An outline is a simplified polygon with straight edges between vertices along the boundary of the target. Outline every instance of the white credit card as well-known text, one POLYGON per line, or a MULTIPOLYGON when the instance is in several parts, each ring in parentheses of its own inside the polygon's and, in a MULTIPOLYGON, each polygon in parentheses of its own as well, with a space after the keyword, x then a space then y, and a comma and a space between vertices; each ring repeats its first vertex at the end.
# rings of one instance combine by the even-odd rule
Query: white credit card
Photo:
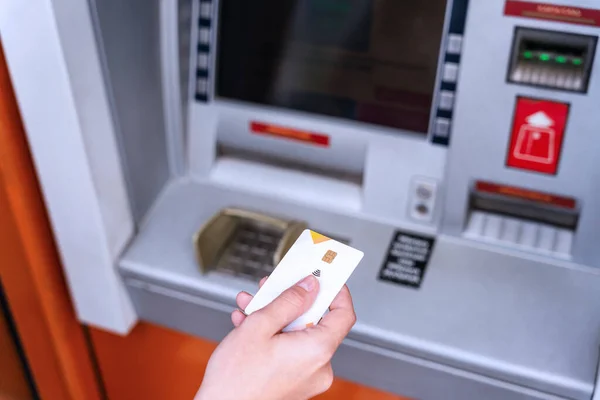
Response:
POLYGON ((319 279, 320 287, 318 295, 314 303, 307 312, 283 329, 284 332, 306 328, 317 324, 360 262, 363 257, 363 252, 310 230, 306 228, 280 262, 244 311, 247 316, 264 307, 270 303, 283 292, 310 274, 315 275, 319 279))

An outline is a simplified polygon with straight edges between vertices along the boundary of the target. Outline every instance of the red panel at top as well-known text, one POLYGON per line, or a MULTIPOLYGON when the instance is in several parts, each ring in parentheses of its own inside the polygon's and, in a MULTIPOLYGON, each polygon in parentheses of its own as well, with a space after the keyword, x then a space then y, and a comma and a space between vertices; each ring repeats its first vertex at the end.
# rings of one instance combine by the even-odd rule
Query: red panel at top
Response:
POLYGON ((504 14, 510 16, 514 16, 576 24, 592 26, 600 26, 600 10, 543 3, 521 1, 517 0, 508 0, 505 5, 504 14))
POLYGON ((569 105, 564 103, 520 97, 517 101, 509 148, 507 158, 507 166, 547 174, 556 174, 558 167, 565 128, 567 121, 569 109, 569 105))

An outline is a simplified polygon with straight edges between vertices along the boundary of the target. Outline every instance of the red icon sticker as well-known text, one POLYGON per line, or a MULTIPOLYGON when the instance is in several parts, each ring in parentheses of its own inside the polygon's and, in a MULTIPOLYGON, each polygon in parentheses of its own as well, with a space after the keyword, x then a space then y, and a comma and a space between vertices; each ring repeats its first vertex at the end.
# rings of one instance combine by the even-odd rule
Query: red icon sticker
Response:
POLYGON ((569 110, 569 104, 519 97, 517 101, 507 161, 507 166, 522 169, 548 174, 556 174, 569 110))

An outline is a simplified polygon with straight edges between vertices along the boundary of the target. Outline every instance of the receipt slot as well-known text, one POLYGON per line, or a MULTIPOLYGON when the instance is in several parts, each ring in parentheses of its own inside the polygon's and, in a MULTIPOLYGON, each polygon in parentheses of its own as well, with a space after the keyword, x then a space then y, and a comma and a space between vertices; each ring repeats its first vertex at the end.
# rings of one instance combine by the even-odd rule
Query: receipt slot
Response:
POLYGON ((5 0, 0 27, 5 54, 77 314, 82 322, 125 335, 141 320, 217 341, 231 330, 230 314, 238 291, 255 292, 258 278, 272 269, 296 231, 305 227, 364 251, 364 259, 348 281, 359 320, 332 360, 336 375, 408 397, 423 399, 550 400, 562 399, 589 400, 596 392, 600 348, 600 253, 596 239, 600 223, 599 65, 596 47, 600 12, 594 2, 579 0, 552 1, 552 5, 510 0, 403 2, 395 0, 327 1, 297 0, 107 0, 100 2, 41 0, 35 8, 20 0, 5 0))

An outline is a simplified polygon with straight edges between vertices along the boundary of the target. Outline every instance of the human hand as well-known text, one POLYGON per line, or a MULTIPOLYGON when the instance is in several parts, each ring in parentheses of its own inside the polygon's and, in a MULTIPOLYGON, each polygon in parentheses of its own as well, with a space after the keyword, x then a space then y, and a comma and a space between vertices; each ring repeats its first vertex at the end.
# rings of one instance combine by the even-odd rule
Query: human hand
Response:
MULTIPOLYGON (((329 361, 355 322, 356 318, 349 290, 345 285, 330 306, 330 310, 317 325, 300 331, 281 333, 282 329, 309 309, 317 296, 319 283, 315 277, 310 275, 284 292, 270 304, 247 317, 237 309, 231 316, 235 328, 219 345, 209 361, 202 384, 196 396, 196 400, 294 400, 307 399, 327 391, 333 382, 333 372, 329 361)), ((236 298, 239 308, 244 310, 252 298, 250 294, 241 291, 236 298)), ((265 282, 266 278, 261 281, 260 286, 265 282)))

